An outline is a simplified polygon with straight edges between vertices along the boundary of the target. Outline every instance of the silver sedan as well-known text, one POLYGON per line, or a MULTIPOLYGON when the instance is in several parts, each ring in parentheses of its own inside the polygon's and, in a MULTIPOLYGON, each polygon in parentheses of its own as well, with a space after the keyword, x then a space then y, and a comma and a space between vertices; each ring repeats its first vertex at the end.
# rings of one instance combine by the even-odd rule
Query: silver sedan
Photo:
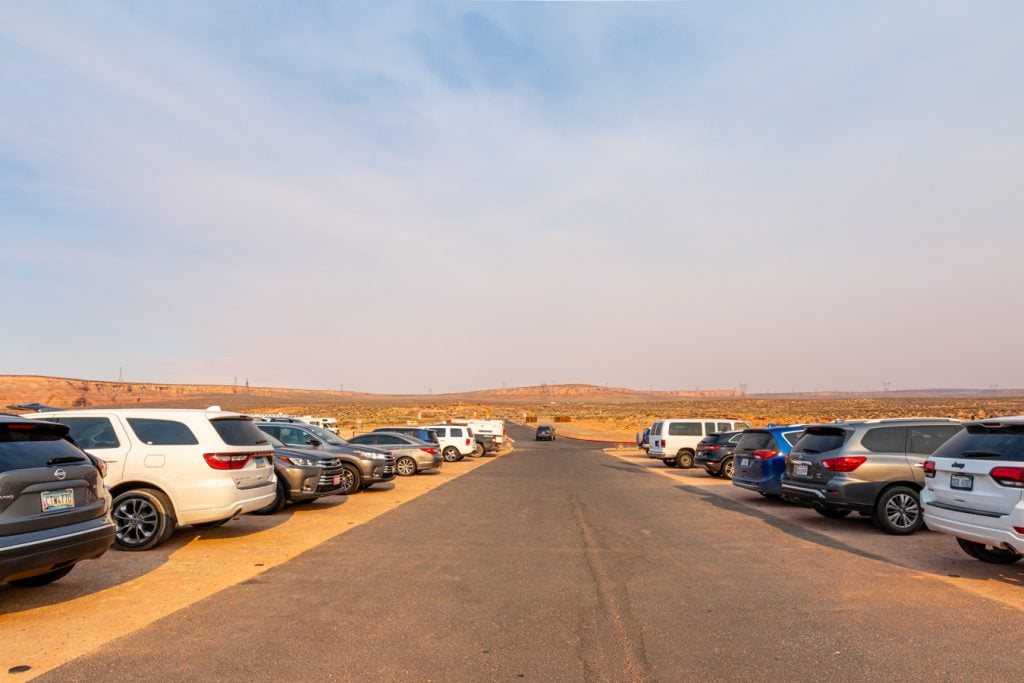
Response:
POLYGON ((443 459, 436 444, 426 442, 411 436, 393 432, 373 432, 346 439, 349 443, 369 446, 390 452, 395 459, 396 473, 400 476, 411 476, 424 470, 438 468, 443 464, 443 459))

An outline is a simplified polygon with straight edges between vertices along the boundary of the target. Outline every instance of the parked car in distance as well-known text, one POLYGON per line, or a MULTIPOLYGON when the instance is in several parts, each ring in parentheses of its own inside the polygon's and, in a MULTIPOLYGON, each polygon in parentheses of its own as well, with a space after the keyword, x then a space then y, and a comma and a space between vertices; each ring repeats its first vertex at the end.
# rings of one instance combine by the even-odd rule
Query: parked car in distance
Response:
POLYGON ((436 433, 444 460, 450 462, 457 461, 468 455, 476 455, 476 448, 471 427, 463 425, 429 425, 428 428, 436 433))
POLYGON ((636 443, 638 448, 647 452, 649 448, 651 428, 647 427, 636 435, 636 443))
POLYGON ((115 539, 115 528, 109 517, 111 499, 103 484, 102 468, 69 440, 67 427, 14 416, 0 415, 0 581, 25 588, 50 584, 68 574, 78 562, 99 557, 107 551, 115 539))
POLYGON ((541 425, 536 428, 535 437, 535 441, 555 441, 556 436, 554 427, 547 425, 541 425))
POLYGON ((781 480, 781 489, 786 498, 812 507, 821 515, 830 518, 842 518, 853 512, 870 517, 879 528, 888 533, 902 535, 914 533, 923 525, 919 494, 925 483, 923 463, 928 456, 963 428, 959 421, 943 418, 897 418, 847 421, 808 426, 790 451, 781 480))
POLYGON ((112 517, 116 527, 115 548, 134 551, 147 550, 167 540, 179 525, 210 529, 271 504, 277 490, 272 448, 250 418, 212 406, 207 409, 87 409, 40 413, 30 417, 67 426, 74 441, 86 452, 103 460, 107 468, 105 482, 113 498, 112 517))
POLYGON ((707 436, 698 444, 694 464, 703 467, 710 476, 719 476, 732 480, 734 465, 734 454, 736 446, 742 434, 742 431, 732 431, 730 432, 714 433, 707 436))
POLYGON ((804 431, 804 425, 790 425, 788 426, 772 426, 744 430, 736 446, 734 454, 734 468, 732 483, 736 486, 755 491, 767 497, 778 497, 782 496, 781 477, 785 468, 786 456, 804 431))
POLYGON ((654 422, 650 429, 650 447, 648 451, 648 457, 662 460, 667 467, 688 468, 692 466, 699 442, 707 435, 718 432, 734 431, 749 428, 750 424, 730 418, 702 418, 700 419, 665 419, 654 422))
POLYGON ((289 447, 304 450, 316 450, 341 460, 342 489, 338 493, 352 495, 375 484, 389 481, 395 478, 394 459, 389 453, 371 447, 349 445, 346 440, 325 429, 302 423, 261 422, 256 424, 260 430, 272 436, 289 447))
POLYGON ((252 513, 259 515, 268 515, 280 511, 288 501, 295 504, 307 503, 326 495, 341 494, 344 488, 344 470, 340 459, 332 454, 314 449, 301 449, 289 447, 269 434, 264 433, 267 440, 274 450, 274 466, 277 479, 277 491, 275 499, 268 505, 252 513))
POLYGON ((1008 417, 966 423, 964 429, 943 444, 924 464, 925 487, 921 494, 924 520, 929 529, 954 536, 963 551, 976 559, 993 564, 1010 564, 1020 561, 1024 555, 1024 432, 1024 417, 1008 417))
POLYGON ((441 468, 443 460, 436 444, 403 434, 392 432, 371 432, 348 439, 348 444, 369 446, 389 452, 395 460, 396 473, 400 476, 411 476, 425 470, 441 468))
POLYGON ((440 448, 440 444, 437 433, 431 428, 415 426, 395 426, 391 427, 379 427, 373 430, 375 432, 385 432, 402 434, 413 437, 426 442, 433 443, 440 448))

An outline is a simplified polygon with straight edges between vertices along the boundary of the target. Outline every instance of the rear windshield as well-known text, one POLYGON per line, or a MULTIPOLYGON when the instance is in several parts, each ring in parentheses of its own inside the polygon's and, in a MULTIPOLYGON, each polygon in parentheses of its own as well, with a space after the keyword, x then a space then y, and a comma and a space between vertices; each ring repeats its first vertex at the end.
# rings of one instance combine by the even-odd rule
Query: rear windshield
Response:
POLYGON ((737 444, 737 450, 752 450, 775 449, 776 445, 774 438, 770 432, 760 431, 746 431, 737 444))
POLYGON ((704 438, 704 442, 708 444, 714 444, 724 442, 729 438, 730 434, 726 434, 714 433, 716 434, 711 434, 704 438))
POLYGON ((660 436, 662 432, 663 422, 657 422, 652 425, 651 430, 651 434, 654 435, 660 436))
POLYGON ((965 458, 965 457, 997 460, 1001 462, 1017 462, 1024 461, 1024 424, 1005 428, 995 429, 970 424, 965 430, 956 434, 934 452, 934 457, 955 458, 965 458))
POLYGON ((0 425, 0 472, 20 469, 45 467, 87 461, 85 454, 64 438, 65 430, 49 425, 0 425))
POLYGON ((238 446, 260 445, 268 443, 266 434, 257 428, 251 420, 238 418, 211 420, 212 425, 225 443, 229 445, 238 446))
POLYGON ((814 428, 804 432, 794 445, 794 450, 810 454, 821 453, 838 449, 844 444, 848 435, 846 430, 835 428, 814 428))

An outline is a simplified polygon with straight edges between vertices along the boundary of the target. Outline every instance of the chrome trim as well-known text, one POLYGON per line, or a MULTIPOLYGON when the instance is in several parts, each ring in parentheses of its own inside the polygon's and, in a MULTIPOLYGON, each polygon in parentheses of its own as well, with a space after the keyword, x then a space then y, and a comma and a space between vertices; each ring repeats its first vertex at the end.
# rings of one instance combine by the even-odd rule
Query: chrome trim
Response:
POLYGON ((978 515, 993 518, 999 518, 1007 516, 1007 514, 984 511, 968 508, 940 502, 939 501, 925 503, 925 510, 929 507, 933 507, 945 510, 961 513, 978 515))

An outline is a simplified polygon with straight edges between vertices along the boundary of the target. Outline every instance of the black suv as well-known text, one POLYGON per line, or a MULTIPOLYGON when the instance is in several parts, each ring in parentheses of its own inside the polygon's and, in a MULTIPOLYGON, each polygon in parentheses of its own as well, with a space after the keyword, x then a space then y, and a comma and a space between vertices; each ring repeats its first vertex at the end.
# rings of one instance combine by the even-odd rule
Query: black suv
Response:
POLYGON ((115 528, 109 517, 110 498, 103 485, 101 464, 75 446, 68 436, 68 426, 0 414, 0 581, 28 587, 45 585, 61 578, 70 572, 78 561, 99 557, 108 550, 115 538, 115 528))
POLYGON ((712 476, 719 476, 732 480, 734 465, 734 455, 737 443, 742 435, 743 431, 734 431, 732 432, 715 433, 707 435, 697 446, 697 451, 694 461, 695 466, 703 466, 708 474, 712 476))

